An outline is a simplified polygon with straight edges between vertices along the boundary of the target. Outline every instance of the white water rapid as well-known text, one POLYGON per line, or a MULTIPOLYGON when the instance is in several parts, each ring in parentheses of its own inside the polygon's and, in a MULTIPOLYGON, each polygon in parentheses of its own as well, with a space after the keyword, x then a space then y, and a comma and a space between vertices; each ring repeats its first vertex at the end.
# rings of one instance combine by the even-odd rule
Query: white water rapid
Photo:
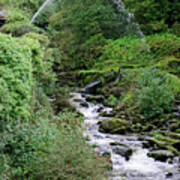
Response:
POLYGON ((106 134, 99 132, 99 127, 98 123, 106 118, 99 115, 100 110, 101 111, 111 112, 111 108, 104 107, 102 104, 95 104, 87 102, 86 97, 90 95, 86 93, 82 93, 76 92, 78 93, 72 93, 72 97, 70 100, 71 105, 75 107, 78 111, 84 115, 84 121, 83 126, 85 129, 84 136, 89 138, 88 143, 91 144, 99 155, 110 154, 112 165, 112 171, 108 173, 109 180, 180 180, 180 176, 179 165, 178 160, 173 163, 155 161, 154 159, 147 156, 148 150, 143 148, 142 145, 144 141, 139 139, 139 135, 122 135, 106 134), (129 159, 126 159, 122 152, 128 148, 133 149, 133 153, 130 155, 129 159), (113 144, 114 143, 120 143, 118 144, 113 144))

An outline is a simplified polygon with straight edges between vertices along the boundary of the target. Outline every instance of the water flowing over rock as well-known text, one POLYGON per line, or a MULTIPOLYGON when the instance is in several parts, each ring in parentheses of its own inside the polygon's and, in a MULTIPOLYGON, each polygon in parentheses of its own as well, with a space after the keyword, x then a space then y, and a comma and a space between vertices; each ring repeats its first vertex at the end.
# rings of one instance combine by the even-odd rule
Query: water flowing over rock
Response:
MULTIPOLYGON (((179 163, 180 162, 176 161, 172 163, 157 161, 154 159, 166 161, 173 158, 173 154, 171 152, 163 150, 159 151, 151 151, 143 148, 143 142, 147 141, 145 137, 141 138, 137 135, 121 135, 105 133, 99 132, 99 128, 104 120, 108 122, 108 117, 101 117, 99 111, 100 108, 102 112, 106 112, 107 114, 113 110, 104 106, 98 102, 95 104, 87 101, 88 97, 93 96, 84 92, 80 93, 72 93, 72 97, 73 96, 70 100, 70 104, 76 108, 80 113, 84 115, 84 121, 83 125, 86 129, 83 136, 88 137, 88 143, 96 148, 94 150, 101 156, 108 156, 112 163, 112 170, 109 174, 109 180, 165 180, 168 178, 172 180, 180 180, 179 163), (85 107, 80 104, 83 103, 87 103, 85 107)), ((126 124, 125 122, 121 121, 122 125, 126 124)))
POLYGON ((119 15, 119 23, 121 23, 121 28, 119 30, 119 34, 120 36, 124 35, 128 35, 131 34, 136 35, 142 38, 144 37, 144 36, 141 30, 140 29, 139 25, 135 22, 135 19, 134 14, 129 12, 125 7, 122 1, 123 0, 112 0, 115 6, 116 10, 119 15))
POLYGON ((173 158, 173 156, 172 152, 171 152, 167 150, 157 150, 155 151, 149 152, 148 155, 149 157, 153 157, 155 160, 159 160, 160 161, 165 162, 169 159, 173 158))

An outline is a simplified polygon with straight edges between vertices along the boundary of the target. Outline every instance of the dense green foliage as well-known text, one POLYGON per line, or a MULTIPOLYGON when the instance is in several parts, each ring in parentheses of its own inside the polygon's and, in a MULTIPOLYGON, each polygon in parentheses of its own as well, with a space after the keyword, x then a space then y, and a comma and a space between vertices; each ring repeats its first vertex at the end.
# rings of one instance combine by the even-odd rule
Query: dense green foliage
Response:
POLYGON ((170 103, 173 102, 174 98, 170 88, 168 85, 166 76, 165 76, 158 71, 159 70, 151 69, 153 70, 144 71, 141 76, 137 79, 137 86, 135 90, 135 100, 137 107, 138 111, 143 114, 148 118, 152 118, 162 114, 169 111, 171 107, 170 103))
POLYGON ((80 0, 70 1, 63 0, 61 3, 61 9, 55 14, 50 18, 50 26, 52 29, 56 29, 57 32, 54 39, 56 45, 61 53, 61 57, 57 59, 57 64, 60 64, 59 69, 65 70, 72 69, 76 69, 83 68, 87 69, 92 67, 98 57, 100 57, 103 52, 103 48, 106 43, 106 39, 116 39, 121 36, 132 34, 137 34, 137 30, 135 26, 133 32, 133 24, 128 24, 124 22, 127 17, 127 12, 121 12, 117 11, 117 7, 113 3, 112 1, 106 0, 90 0, 84 1, 80 0), (70 60, 73 59, 73 61, 70 60))
MULTIPOLYGON (((170 28, 174 25, 179 22, 180 18, 180 15, 179 10, 180 4, 179 0, 172 0, 174 1, 168 0, 158 0, 160 1, 152 0, 125 0, 124 2, 127 8, 128 7, 135 15, 135 17, 138 23, 140 24, 141 28, 145 34, 152 34, 152 33, 165 31, 169 28, 170 28)), ((176 25, 177 26, 177 30, 178 30, 178 26, 176 25)))
POLYGON ((95 58, 99 56, 102 52, 102 47, 104 43, 104 37, 112 37, 116 34, 111 33, 113 29, 117 26, 113 20, 116 16, 110 3, 106 0, 104 5, 101 0, 87 1, 83 2, 80 0, 76 0, 72 5, 72 2, 62 1, 62 10, 56 14, 52 16, 50 20, 52 29, 53 27, 59 32, 55 36, 61 55, 60 63, 65 65, 64 69, 73 69, 79 67, 88 67, 89 65, 94 63, 95 58), (71 58, 74 61, 70 61, 71 58))
MULTIPOLYGON (((31 61, 33 61, 32 56, 32 50, 27 44, 22 47, 21 42, 23 45, 25 41, 16 39, 13 39, 9 36, 0 34, 0 44, 1 48, 0 52, 1 70, 1 121, 1 126, 3 126, 3 121, 7 123, 15 121, 22 120, 26 121, 30 116, 30 101, 34 84, 32 75, 33 69, 31 61)), ((35 46, 35 42, 34 43, 35 46)))
MULTIPOLYGON (((109 40, 107 41, 105 46, 104 46, 102 55, 98 58, 95 62, 94 68, 101 70, 102 69, 109 68, 106 70, 110 70, 120 66, 127 67, 143 67, 149 65, 153 66, 157 66, 162 69, 165 68, 165 64, 166 64, 168 60, 170 64, 172 61, 178 63, 179 53, 180 42, 180 38, 173 34, 165 33, 161 34, 157 34, 148 36, 143 39, 133 36, 126 36, 122 38, 120 38, 116 40, 109 40)), ((174 67, 172 68, 178 68, 178 66, 174 67)), ((169 65, 169 71, 171 67, 169 65)), ((174 71, 178 72, 177 70, 174 71)))
POLYGON ((166 57, 170 56, 174 56, 178 58, 180 57, 180 50, 179 52, 180 44, 180 37, 175 36, 177 35, 166 33, 162 33, 164 34, 156 34, 151 36, 147 36, 146 40, 150 48, 150 52, 152 53, 153 57, 153 58, 157 58, 161 59, 165 57, 166 55, 166 57))
MULTIPOLYGON (((1 66, 0 70, 1 76, 0 80, 1 84, 1 96, 0 105, 1 109, 0 124, 1 125, 0 132, 0 159, 1 163, 0 174, 0 179, 18 179, 27 177, 31 179, 36 179, 40 178, 47 179, 52 178, 56 179, 60 178, 65 179, 102 179, 105 167, 103 159, 96 161, 94 154, 88 146, 84 146, 85 142, 79 131, 79 125, 80 121, 74 113, 61 112, 58 116, 54 116, 48 98, 44 92, 47 88, 43 89, 41 87, 50 85, 45 82, 50 79, 49 72, 46 68, 46 63, 41 60, 44 60, 42 47, 38 41, 33 39, 38 36, 31 34, 27 35, 21 39, 17 38, 10 37, 12 36, 0 34, 1 43, 0 44, 1 48, 0 55, 1 66), (96 170, 94 171, 95 167, 100 167, 96 170), (92 168, 94 173, 92 175, 92 168)), ((39 40, 44 39, 40 35, 39 40)))
POLYGON ((125 37, 115 40, 109 40, 107 44, 107 45, 104 46, 104 50, 101 57, 97 60, 96 65, 97 67, 101 65, 103 69, 103 64, 100 63, 115 64, 115 66, 120 65, 118 66, 125 64, 123 65, 137 64, 135 65, 148 63, 152 58, 150 54, 148 45, 145 42, 145 41, 136 37, 132 37, 128 36, 127 38, 125 35, 125 37))
POLYGON ((27 1, 23 0, 2 0, 1 3, 5 6, 9 5, 7 6, 10 8, 16 9, 15 8, 19 10, 23 10, 25 12, 26 10, 27 14, 25 15, 29 15, 31 16, 34 12, 38 11, 37 10, 44 1, 42 0, 25 0, 27 1))

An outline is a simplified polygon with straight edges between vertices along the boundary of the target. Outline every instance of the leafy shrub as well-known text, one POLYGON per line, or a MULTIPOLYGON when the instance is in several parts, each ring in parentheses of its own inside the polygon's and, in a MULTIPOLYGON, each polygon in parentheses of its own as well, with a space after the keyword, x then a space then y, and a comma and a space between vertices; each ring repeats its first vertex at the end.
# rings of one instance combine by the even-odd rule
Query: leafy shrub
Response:
POLYGON ((156 58, 160 57, 169 56, 173 55, 177 57, 180 57, 180 38, 175 35, 166 33, 162 33, 164 34, 157 34, 150 36, 149 35, 146 39, 146 41, 149 46, 151 52, 154 58, 156 58))
MULTIPOLYGON (((23 135, 23 137, 18 133, 23 133, 24 125, 28 123, 30 117, 31 109, 30 103, 32 98, 34 84, 33 73, 32 75, 33 69, 31 62, 32 60, 30 48, 25 43, 21 44, 19 40, 6 35, 0 34, 0 47, 1 45, 0 54, 1 67, 0 70, 0 77, 1 75, 0 82, 1 88, 0 92, 1 96, 0 101, 1 112, 0 119, 0 126, 1 124, 0 133, 1 138, 0 145, 1 143, 0 154, 1 158, 6 159, 6 164, 2 167, 6 168, 1 170, 5 171, 10 165, 14 166, 15 161, 12 160, 16 158, 10 155, 17 155, 19 150, 18 150, 17 146, 21 146, 21 148, 25 150, 26 142, 24 138, 26 138, 25 134, 28 135, 27 130, 23 135)), ((25 129, 28 130, 28 128, 25 129)))
POLYGON ((104 53, 103 51, 102 55, 97 62, 97 67, 99 62, 101 64, 103 65, 104 61, 110 61, 118 63, 119 65, 126 64, 145 64, 149 62, 152 58, 147 45, 145 41, 136 37, 132 37, 128 36, 129 37, 125 37, 115 40, 109 40, 107 44, 104 48, 104 53))
POLYGON ((135 102, 138 107, 138 112, 142 113, 143 114, 148 118, 153 118, 164 113, 164 112, 172 110, 171 109, 171 105, 169 105, 173 102, 174 98, 174 95, 171 90, 169 86, 167 81, 167 77, 159 72, 160 71, 153 69, 155 70, 151 70, 145 71, 141 75, 137 80, 137 86, 135 90, 135 94, 136 94, 135 98, 135 102))
POLYGON ((22 10, 28 14, 32 15, 33 13, 37 11, 37 10, 44 1, 42 0, 25 0, 27 1, 23 0, 1 0, 1 3, 7 5, 9 6, 7 7, 20 9, 22 10))
POLYGON ((124 0, 125 5, 130 9, 130 11, 134 13, 137 21, 140 25, 145 34, 151 34, 157 32, 161 32, 167 30, 167 28, 172 26, 174 23, 178 22, 179 18, 180 18, 179 11, 180 2, 177 0, 172 1, 168 0, 163 0, 158 1, 154 0, 124 0))
POLYGON ((176 22, 172 25, 172 26, 170 30, 169 29, 170 33, 172 33, 178 36, 179 38, 180 34, 180 23, 176 22))
POLYGON ((119 66, 123 66, 131 68, 134 68, 139 66, 143 66, 154 65, 155 62, 160 62, 161 60, 161 64, 164 64, 167 60, 168 56, 174 56, 174 58, 179 58, 180 54, 180 38, 175 35, 167 33, 163 33, 161 34, 156 34, 149 36, 145 37, 145 39, 141 39, 137 37, 131 36, 127 36, 120 38, 116 40, 110 40, 106 41, 102 55, 97 59, 95 64, 94 67, 100 69, 104 69, 109 67, 117 69, 116 67, 119 66))
POLYGON ((26 34, 25 37, 17 38, 13 38, 8 35, 0 34, 0 60, 1 64, 0 71, 0 126, 0 179, 98 179, 100 180, 104 178, 104 173, 106 169, 106 164, 104 159, 97 159, 92 149, 86 145, 84 140, 80 131, 80 125, 81 119, 78 118, 77 114, 70 112, 63 112, 57 116, 54 115, 48 98, 41 86, 42 82, 42 74, 45 76, 44 70, 48 70, 43 61, 43 52, 40 44, 35 38, 40 40, 43 45, 44 42, 47 46, 47 39, 42 36, 37 37, 37 34, 26 34))
POLYGON ((32 172, 31 177, 38 179, 40 178, 45 179, 68 179, 66 180, 73 179, 87 179, 88 180, 95 179, 93 180, 100 179, 98 180, 105 179, 104 171, 107 165, 103 159, 104 158, 94 159, 96 158, 93 151, 90 147, 85 144, 86 143, 80 131, 79 126, 80 121, 78 119, 76 114, 71 112, 64 111, 60 113, 56 119, 57 123, 60 127, 60 131, 56 132, 57 134, 53 133, 55 138, 53 143, 53 147, 51 147, 51 151, 46 151, 44 156, 43 154, 43 158, 39 157, 36 161, 30 161, 30 165, 32 172))
POLYGON ((21 22, 26 22, 26 23, 28 22, 28 18, 26 14, 25 15, 23 11, 21 10, 23 9, 18 9, 15 7, 8 7, 6 21, 6 23, 21 22))
POLYGON ((0 34, 0 59, 1 63, 0 72, 0 84, 1 88, 0 92, 1 96, 0 101, 0 123, 0 135, 1 139, 0 144, 0 157, 6 160, 3 165, 2 171, 6 171, 6 168, 11 168, 11 170, 8 169, 10 176, 14 176, 22 171, 22 164, 27 162, 33 155, 33 150, 39 147, 33 147, 36 145, 30 142, 32 141, 31 136, 35 133, 40 133, 35 131, 35 127, 29 128, 30 124, 30 116, 33 109, 31 105, 35 83, 33 64, 39 54, 33 54, 34 48, 41 47, 37 41, 30 39, 22 39, 12 38, 11 36, 0 34), (30 47, 30 42, 32 43, 30 47))
POLYGON ((53 64, 54 62, 53 51, 50 47, 49 49, 49 40, 47 36, 43 34, 39 34, 31 32, 32 33, 25 34, 21 40, 22 42, 20 43, 26 43, 30 48, 31 46, 31 55, 32 59, 33 71, 34 78, 35 78, 37 83, 45 89, 43 90, 47 93, 53 90, 53 87, 56 80, 56 76, 52 69, 53 64))
POLYGON ((4 33, 11 34, 13 36, 14 36, 18 37, 23 35, 27 33, 34 32, 39 33, 43 31, 38 28, 33 26, 34 25, 27 24, 23 22, 19 21, 21 22, 17 22, 9 23, 5 24, 0 30, 0 31, 4 33))
POLYGON ((1 111, 0 116, 1 122, 1 126, 3 125, 3 121, 26 120, 30 117, 30 108, 29 104, 31 97, 32 93, 32 89, 34 85, 33 76, 32 77, 33 68, 31 62, 32 60, 30 48, 26 45, 21 46, 17 39, 13 39, 12 37, 6 35, 0 34, 0 57, 1 65, 0 70, 1 98, 0 97, 1 111))

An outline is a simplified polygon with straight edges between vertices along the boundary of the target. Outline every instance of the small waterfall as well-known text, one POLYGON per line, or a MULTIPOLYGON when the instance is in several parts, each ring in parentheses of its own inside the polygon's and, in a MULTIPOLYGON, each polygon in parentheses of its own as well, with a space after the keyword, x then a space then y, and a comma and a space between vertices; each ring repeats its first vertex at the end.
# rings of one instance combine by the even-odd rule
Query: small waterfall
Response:
POLYGON ((44 8, 52 1, 54 0, 46 0, 39 9, 34 15, 31 20, 30 23, 31 25, 39 15, 44 8))
POLYGON ((134 14, 129 12, 125 7, 122 0, 112 0, 115 6, 116 10, 119 14, 119 20, 122 25, 119 33, 121 34, 119 35, 126 34, 124 35, 132 34, 136 35, 142 38, 144 37, 144 35, 140 29, 139 24, 136 23, 134 19, 135 19, 134 14))

